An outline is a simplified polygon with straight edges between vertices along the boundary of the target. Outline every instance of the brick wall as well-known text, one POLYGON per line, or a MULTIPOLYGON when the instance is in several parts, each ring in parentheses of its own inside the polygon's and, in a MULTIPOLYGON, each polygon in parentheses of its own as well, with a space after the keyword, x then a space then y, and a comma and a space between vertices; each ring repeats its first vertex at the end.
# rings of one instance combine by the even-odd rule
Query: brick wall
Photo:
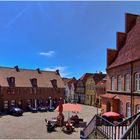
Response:
POLYGON ((11 100, 15 100, 17 105, 18 101, 22 101, 22 108, 25 109, 27 108, 27 104, 28 102, 26 101, 30 100, 34 101, 35 99, 39 100, 43 100, 45 102, 47 101, 48 97, 52 97, 52 99, 59 99, 60 97, 64 98, 64 89, 62 88, 52 89, 54 88, 37 88, 36 93, 32 91, 32 88, 24 87, 17 87, 13 89, 15 93, 9 92, 8 87, 3 87, 1 88, 0 101, 0 110, 4 111, 4 101, 8 101, 9 103, 9 107, 10 105, 11 100))

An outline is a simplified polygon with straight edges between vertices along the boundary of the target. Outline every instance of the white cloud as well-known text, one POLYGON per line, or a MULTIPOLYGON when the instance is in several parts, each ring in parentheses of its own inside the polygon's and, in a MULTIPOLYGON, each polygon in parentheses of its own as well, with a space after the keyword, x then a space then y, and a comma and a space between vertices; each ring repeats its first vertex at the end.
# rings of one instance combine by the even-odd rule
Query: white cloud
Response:
POLYGON ((54 71, 59 70, 61 77, 66 77, 71 73, 67 72, 67 67, 57 66, 58 67, 50 68, 45 68, 45 70, 50 71, 54 71))
POLYGON ((44 56, 48 56, 49 57, 54 55, 55 53, 55 51, 50 51, 48 52, 40 52, 39 54, 44 56))

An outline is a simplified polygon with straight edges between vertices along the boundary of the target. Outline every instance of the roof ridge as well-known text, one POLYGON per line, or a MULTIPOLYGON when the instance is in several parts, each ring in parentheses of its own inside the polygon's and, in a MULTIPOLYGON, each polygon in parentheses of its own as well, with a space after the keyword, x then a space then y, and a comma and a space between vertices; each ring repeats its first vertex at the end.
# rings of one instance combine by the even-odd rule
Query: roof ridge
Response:
MULTIPOLYGON (((31 69, 23 68, 19 68, 19 70, 23 70, 32 71, 37 71, 37 69, 31 69)), ((0 66, 0 70, 1 68, 6 69, 16 69, 13 67, 0 66)), ((40 68, 41 73, 42 72, 57 72, 55 71, 42 70, 40 68)))

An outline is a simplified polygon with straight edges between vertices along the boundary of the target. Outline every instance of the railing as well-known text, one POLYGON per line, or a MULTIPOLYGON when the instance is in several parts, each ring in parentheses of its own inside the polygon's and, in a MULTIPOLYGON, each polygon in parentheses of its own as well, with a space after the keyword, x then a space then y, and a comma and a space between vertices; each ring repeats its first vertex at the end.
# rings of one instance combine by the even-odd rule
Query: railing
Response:
MULTIPOLYGON (((100 116, 96 115, 95 115, 89 123, 85 128, 85 129, 82 130, 84 131, 81 131, 81 136, 84 138, 88 138, 90 134, 94 132, 95 130, 99 130, 106 138, 115 139, 120 139, 122 136, 127 130, 131 123, 131 121, 132 123, 139 114, 140 116, 140 112, 134 115, 129 118, 128 118, 120 123, 119 124, 115 124, 110 122, 104 118, 100 116)), ((133 129, 132 131, 134 131, 133 129)))
POLYGON ((127 130, 121 137, 121 139, 140 139, 140 115, 138 115, 134 121, 132 123, 127 130))
POLYGON ((83 130, 84 131, 80 131, 80 138, 84 139, 88 138, 89 135, 93 132, 96 127, 96 115, 95 115, 88 124, 83 130))

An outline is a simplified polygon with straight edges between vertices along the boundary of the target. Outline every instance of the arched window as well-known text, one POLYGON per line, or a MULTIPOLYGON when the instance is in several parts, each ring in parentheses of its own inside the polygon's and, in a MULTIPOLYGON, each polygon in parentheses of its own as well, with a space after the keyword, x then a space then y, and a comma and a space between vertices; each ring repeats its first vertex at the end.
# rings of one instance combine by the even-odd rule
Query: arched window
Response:
POLYGON ((140 104, 139 104, 137 105, 136 106, 136 113, 140 112, 140 104))
POLYGON ((122 89, 122 80, 121 76, 118 76, 117 83, 117 87, 118 91, 121 91, 122 89))
POLYGON ((125 77, 125 91, 130 91, 130 74, 127 74, 125 77))
POLYGON ((111 80, 111 90, 115 90, 115 77, 112 77, 111 80))
POLYGON ((135 89, 136 91, 140 91, 140 73, 136 73, 135 76, 135 89))

